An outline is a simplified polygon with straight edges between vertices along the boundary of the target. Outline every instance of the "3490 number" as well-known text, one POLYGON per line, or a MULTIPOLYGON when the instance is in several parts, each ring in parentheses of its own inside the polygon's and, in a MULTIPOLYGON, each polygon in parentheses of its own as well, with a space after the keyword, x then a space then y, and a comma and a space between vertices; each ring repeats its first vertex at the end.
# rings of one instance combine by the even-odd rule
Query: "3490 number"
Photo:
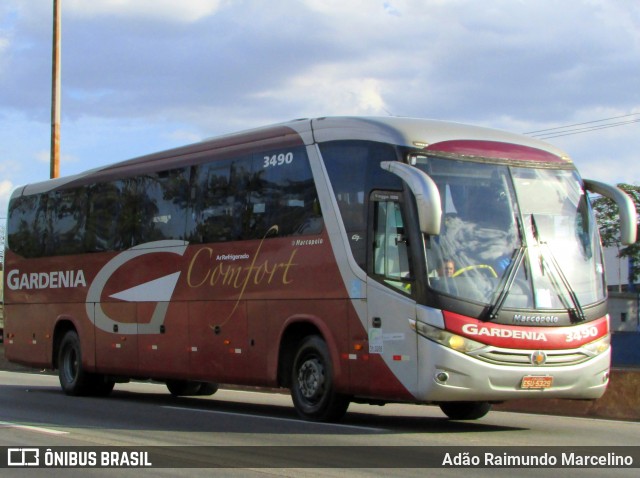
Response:
POLYGON ((597 327, 587 327, 579 330, 573 331, 567 334, 566 338, 566 342, 570 342, 581 341, 585 339, 598 337, 598 331, 597 327))
POLYGON ((293 162, 294 156, 292 152, 276 154, 269 156, 263 156, 263 168, 276 167, 290 164, 293 162))

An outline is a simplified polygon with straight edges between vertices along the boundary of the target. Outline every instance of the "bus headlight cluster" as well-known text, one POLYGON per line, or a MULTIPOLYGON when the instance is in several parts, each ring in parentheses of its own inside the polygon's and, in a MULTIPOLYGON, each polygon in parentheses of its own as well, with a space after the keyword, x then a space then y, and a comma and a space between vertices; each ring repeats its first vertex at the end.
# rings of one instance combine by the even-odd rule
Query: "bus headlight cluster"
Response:
POLYGON ((583 346, 583 349, 594 356, 598 355, 608 350, 610 346, 610 334, 607 335, 593 342, 587 344, 583 346))
POLYGON ((486 346, 486 345, 462 336, 454 334, 444 330, 419 321, 411 320, 410 322, 413 329, 420 335, 426 338, 442 345, 460 352, 467 353, 474 351, 486 346))

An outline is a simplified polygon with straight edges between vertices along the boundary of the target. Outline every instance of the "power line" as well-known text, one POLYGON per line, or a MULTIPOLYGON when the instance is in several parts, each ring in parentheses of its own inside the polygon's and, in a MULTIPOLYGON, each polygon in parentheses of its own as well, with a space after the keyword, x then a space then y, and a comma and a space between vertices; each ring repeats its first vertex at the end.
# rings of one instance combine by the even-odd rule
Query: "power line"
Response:
POLYGON ((640 123, 640 118, 635 120, 622 122, 612 123, 604 125, 594 126, 584 128, 570 129, 559 131, 552 133, 533 135, 531 136, 541 139, 548 139, 577 134, 589 132, 604 129, 616 127, 636 123, 640 123))
POLYGON ((550 128, 532 131, 524 133, 540 139, 547 139, 583 133, 636 123, 640 123, 640 118, 625 121, 611 122, 611 121, 624 118, 629 118, 634 116, 639 117, 640 113, 633 113, 624 115, 585 122, 550 128))

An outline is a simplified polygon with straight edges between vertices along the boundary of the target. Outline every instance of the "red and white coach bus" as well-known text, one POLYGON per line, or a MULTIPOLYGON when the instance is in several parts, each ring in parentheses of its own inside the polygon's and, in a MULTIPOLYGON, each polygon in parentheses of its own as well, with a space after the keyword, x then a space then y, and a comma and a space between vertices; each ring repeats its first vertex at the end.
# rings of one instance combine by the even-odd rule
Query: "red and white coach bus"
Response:
POLYGON ((78 175, 24 186, 15 191, 9 205, 5 270, 5 349, 8 360, 37 367, 58 368, 62 390, 71 395, 107 395, 117 382, 134 378, 164 381, 173 395, 203 395, 215 392, 219 383, 289 388, 297 413, 309 420, 338 420, 351 402, 407 402, 437 404, 450 419, 476 419, 487 413, 492 403, 521 398, 600 398, 609 378, 610 342, 602 253, 587 190, 615 199, 621 208, 622 242, 635 242, 636 213, 631 200, 615 187, 581 179, 567 155, 538 140, 486 129, 418 119, 344 117, 299 120, 224 137, 99 168, 78 175))

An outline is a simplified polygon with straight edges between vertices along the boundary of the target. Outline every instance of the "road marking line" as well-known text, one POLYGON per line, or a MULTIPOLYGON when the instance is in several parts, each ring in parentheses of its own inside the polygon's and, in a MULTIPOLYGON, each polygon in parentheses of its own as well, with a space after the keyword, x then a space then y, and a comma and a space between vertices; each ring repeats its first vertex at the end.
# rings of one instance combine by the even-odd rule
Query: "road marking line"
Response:
POLYGON ((0 421, 0 428, 11 428, 18 429, 40 433, 54 435, 64 435, 69 433, 69 432, 40 427, 26 425, 22 425, 9 422, 0 421))
POLYGON ((231 416, 246 417, 270 420, 289 422, 300 424, 328 426, 359 430, 363 430, 375 432, 382 432, 387 431, 384 429, 371 427, 367 427, 334 423, 308 422, 301 419, 292 419, 273 417, 261 415, 237 413, 238 412, 227 412, 184 407, 170 406, 162 406, 162 408, 185 411, 217 414, 231 416))

